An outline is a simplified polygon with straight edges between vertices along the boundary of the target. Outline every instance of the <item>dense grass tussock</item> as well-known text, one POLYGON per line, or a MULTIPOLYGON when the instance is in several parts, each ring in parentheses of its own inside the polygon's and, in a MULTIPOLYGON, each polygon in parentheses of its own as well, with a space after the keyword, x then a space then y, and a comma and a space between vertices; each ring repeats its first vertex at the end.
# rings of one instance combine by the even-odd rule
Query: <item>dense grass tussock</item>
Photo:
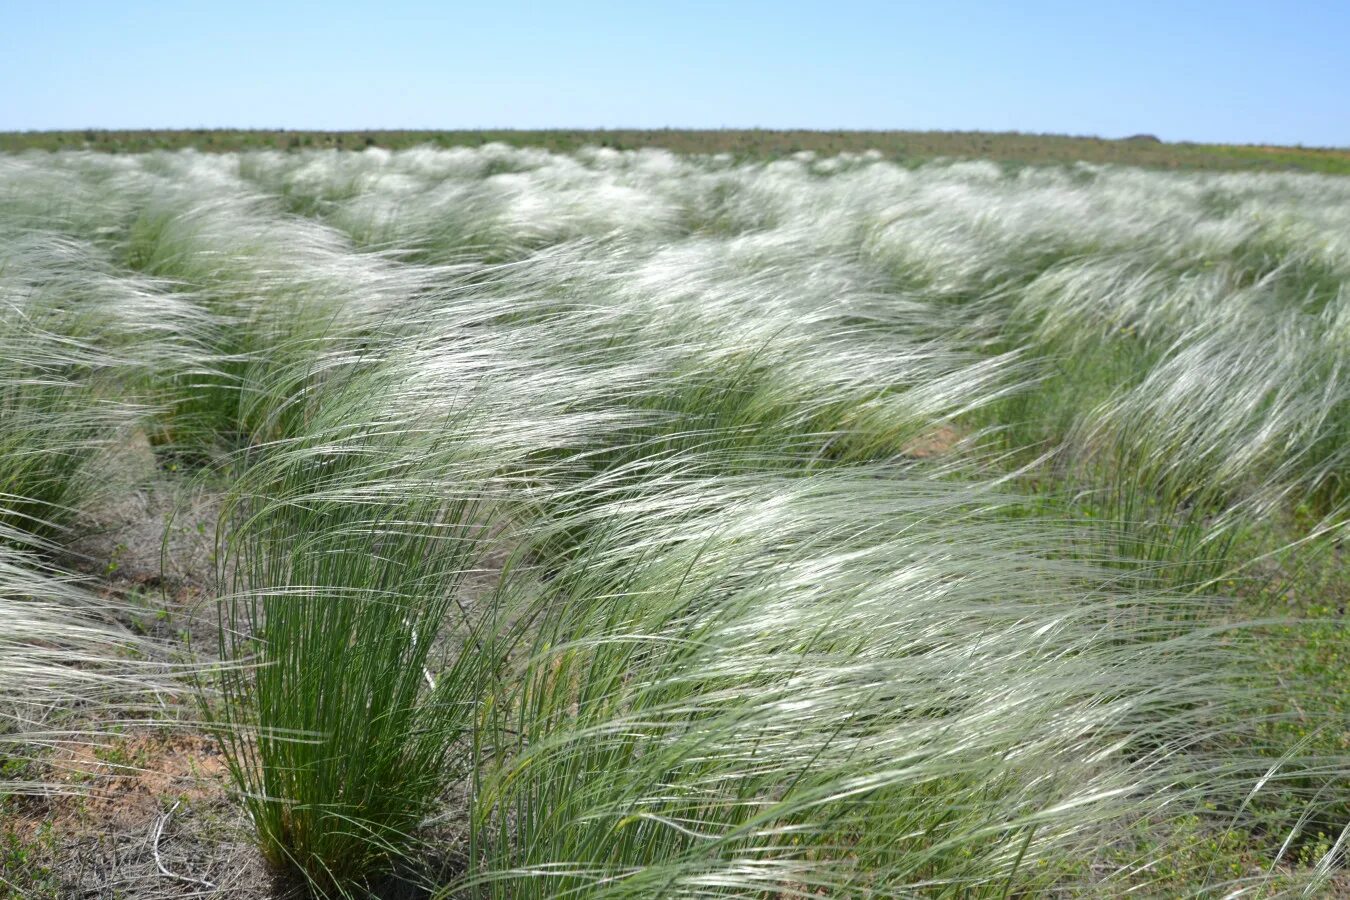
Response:
POLYGON ((0 159, 0 479, 0 549, 17 555, 0 602, 22 602, 33 627, 0 646, 26 662, 0 667, 0 701, 30 661, 97 682, 105 673, 81 648, 111 635, 88 623, 49 559, 100 494, 100 457, 142 433, 164 467, 195 469, 222 493, 215 557, 221 669, 201 698, 265 857, 327 897, 361 893, 387 872, 418 873, 444 897, 975 895, 1319 891, 1343 866, 1350 797, 1344 709, 1279 676, 1279 656, 1303 652, 1302 626, 1269 615, 1323 607, 1348 586, 1337 568, 1350 496, 1350 183, 1310 175, 1167 175, 1084 165, 1009 172, 982 162, 899 168, 866 154, 757 163, 589 148, 568 156, 491 145, 478 149, 109 157, 78 153, 0 159))

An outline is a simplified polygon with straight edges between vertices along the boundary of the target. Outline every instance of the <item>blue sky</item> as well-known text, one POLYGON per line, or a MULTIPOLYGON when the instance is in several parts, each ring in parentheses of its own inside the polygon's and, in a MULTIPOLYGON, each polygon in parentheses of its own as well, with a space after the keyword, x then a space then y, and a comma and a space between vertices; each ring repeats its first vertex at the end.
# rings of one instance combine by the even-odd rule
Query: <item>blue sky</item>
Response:
POLYGON ((1268 2, 889 2, 603 2, 532 4, 503 0, 471 4, 394 0, 378 3, 192 2, 81 2, 0 0, 0 129, 278 127, 298 129, 544 127, 727 127, 1008 130, 1118 136, 1148 131, 1166 139, 1350 146, 1350 0, 1268 2))

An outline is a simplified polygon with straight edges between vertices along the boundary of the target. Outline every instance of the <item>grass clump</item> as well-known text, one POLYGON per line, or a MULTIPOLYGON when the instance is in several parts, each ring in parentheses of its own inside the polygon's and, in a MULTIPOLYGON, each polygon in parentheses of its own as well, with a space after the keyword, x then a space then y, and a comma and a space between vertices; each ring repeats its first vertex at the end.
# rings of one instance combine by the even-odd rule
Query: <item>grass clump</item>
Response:
POLYGON ((1073 543, 1072 531, 1033 532, 997 512, 1005 498, 867 469, 799 480, 772 478, 647 480, 581 516, 596 519, 586 545, 544 583, 527 589, 535 624, 528 649, 492 701, 474 794, 470 871, 448 895, 576 896, 808 896, 820 891, 882 896, 913 888, 993 896, 1055 885, 1067 860, 1109 842, 1114 829, 1149 810, 1179 809, 1238 791, 1254 760, 1200 760, 1214 709, 1239 700, 1231 653, 1185 623, 1194 614, 1186 600, 1115 594, 1094 566, 1038 556, 1033 549, 1073 543))

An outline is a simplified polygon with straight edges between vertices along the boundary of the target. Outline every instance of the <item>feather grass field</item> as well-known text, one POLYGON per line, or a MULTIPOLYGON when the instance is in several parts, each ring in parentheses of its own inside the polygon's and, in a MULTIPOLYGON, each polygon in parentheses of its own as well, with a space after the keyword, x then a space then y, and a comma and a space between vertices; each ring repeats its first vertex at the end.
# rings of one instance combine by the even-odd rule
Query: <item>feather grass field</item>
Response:
MULTIPOLYGON (((975 161, 897 167, 870 153, 763 161, 589 148, 567 155, 490 144, 478 149, 108 156, 79 152, 0 156, 0 612, 19 625, 0 640, 0 799, 10 843, 0 884, 15 890, 83 891, 58 843, 24 849, 63 789, 36 703, 70 741, 159 726, 210 737, 250 856, 289 889, 323 897, 439 897, 1321 896, 1342 889, 1350 829, 1350 649, 1344 557, 1350 478, 1350 180, 1302 174, 1171 174, 1084 164, 1011 170, 975 161), (124 611, 114 567, 79 548, 111 503, 186 484, 214 510, 196 526, 211 549, 194 596, 207 611, 175 642, 124 611)), ((146 868, 119 886, 126 897, 231 895, 213 881, 165 866, 159 849, 181 800, 163 802, 146 868)), ((151 588, 170 601, 174 519, 168 517, 151 588)))

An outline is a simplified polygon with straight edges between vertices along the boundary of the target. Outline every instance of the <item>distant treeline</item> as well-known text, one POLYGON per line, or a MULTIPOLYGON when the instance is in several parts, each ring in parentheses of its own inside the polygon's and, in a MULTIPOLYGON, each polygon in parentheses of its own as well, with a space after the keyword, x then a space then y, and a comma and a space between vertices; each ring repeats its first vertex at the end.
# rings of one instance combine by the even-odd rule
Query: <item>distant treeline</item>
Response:
POLYGON ((419 146, 474 146, 494 142, 566 152, 585 146, 606 146, 621 150, 657 147, 680 153, 728 153, 747 159, 773 158, 804 151, 828 154, 874 150, 893 160, 918 162, 935 158, 980 158, 1015 164, 1056 163, 1078 161, 1183 169, 1301 170, 1350 175, 1350 149, 1162 142, 1147 134, 1120 139, 986 132, 705 130, 494 130, 448 131, 384 130, 354 131, 224 130, 109 130, 0 132, 0 151, 90 149, 111 152, 139 152, 193 147, 201 151, 335 149, 360 150, 370 146, 397 149, 419 146))

